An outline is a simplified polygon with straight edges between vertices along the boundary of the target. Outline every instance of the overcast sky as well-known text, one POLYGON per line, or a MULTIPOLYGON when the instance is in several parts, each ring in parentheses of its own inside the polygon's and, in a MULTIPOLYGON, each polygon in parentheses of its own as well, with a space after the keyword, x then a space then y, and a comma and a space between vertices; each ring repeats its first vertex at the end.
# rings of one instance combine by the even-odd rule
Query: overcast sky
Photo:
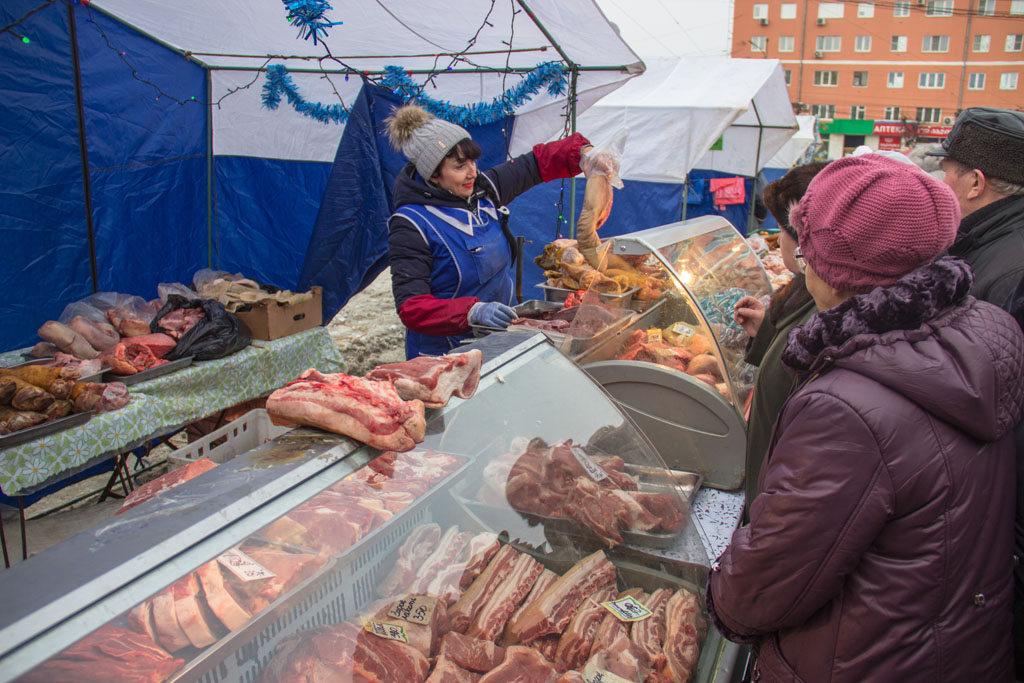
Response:
POLYGON ((730 30, 733 4, 731 0, 595 0, 610 21, 617 25, 624 39, 641 58, 680 56, 728 56, 730 51, 730 30))

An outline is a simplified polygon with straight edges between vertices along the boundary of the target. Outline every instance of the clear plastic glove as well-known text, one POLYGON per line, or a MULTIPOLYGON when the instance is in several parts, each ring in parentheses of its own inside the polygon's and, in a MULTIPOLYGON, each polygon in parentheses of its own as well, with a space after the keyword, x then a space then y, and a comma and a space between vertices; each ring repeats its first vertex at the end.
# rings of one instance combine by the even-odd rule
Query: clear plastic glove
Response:
POLYGON ((766 310, 765 305, 759 300, 750 296, 745 296, 735 303, 733 320, 744 329, 750 337, 755 337, 764 319, 766 310))
POLYGON ((620 129, 610 141, 584 148, 581 152, 581 169, 588 179, 596 175, 605 175, 612 186, 617 189, 622 189, 624 185, 619 176, 620 168, 625 142, 628 135, 628 129, 620 129))
POLYGON ((518 317, 514 309, 499 302, 478 302, 470 308, 467 318, 470 324, 479 326, 506 329, 511 322, 518 317))

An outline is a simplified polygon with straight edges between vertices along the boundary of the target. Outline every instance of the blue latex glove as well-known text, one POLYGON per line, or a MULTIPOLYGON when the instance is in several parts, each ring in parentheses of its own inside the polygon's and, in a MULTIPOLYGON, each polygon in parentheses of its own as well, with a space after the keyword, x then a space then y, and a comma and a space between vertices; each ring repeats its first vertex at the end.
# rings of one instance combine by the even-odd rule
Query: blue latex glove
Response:
POLYGON ((478 302, 471 307, 468 313, 468 320, 471 325, 505 329, 517 316, 514 309, 499 302, 478 302))

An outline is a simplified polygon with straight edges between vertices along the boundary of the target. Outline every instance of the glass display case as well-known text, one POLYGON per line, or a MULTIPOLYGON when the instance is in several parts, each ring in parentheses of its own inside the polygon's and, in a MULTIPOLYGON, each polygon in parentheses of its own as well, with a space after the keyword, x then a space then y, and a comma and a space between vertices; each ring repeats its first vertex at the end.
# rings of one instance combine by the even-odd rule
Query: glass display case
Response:
POLYGON ((426 438, 412 452, 383 453, 336 435, 306 428, 294 430, 10 569, 0 582, 0 679, 29 681, 75 680, 276 681, 301 673, 309 680, 473 680, 506 671, 552 681, 571 669, 588 681, 612 674, 639 681, 657 669, 670 680, 712 681, 722 666, 724 642, 707 620, 702 598, 709 563, 688 506, 700 477, 667 468, 653 446, 598 384, 539 334, 487 337, 483 375, 476 395, 427 412, 426 438))

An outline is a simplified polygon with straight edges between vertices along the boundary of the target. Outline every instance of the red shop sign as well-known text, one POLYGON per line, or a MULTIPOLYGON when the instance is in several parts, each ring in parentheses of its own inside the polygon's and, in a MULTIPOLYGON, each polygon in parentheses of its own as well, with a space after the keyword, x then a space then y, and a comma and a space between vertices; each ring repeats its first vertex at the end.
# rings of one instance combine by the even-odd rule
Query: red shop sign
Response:
POLYGON ((901 137, 898 135, 881 135, 879 138, 878 150, 887 150, 898 151, 901 147, 901 137))
POLYGON ((895 123, 875 122, 873 132, 876 135, 894 135, 898 136, 902 134, 904 127, 902 123, 895 123))
POLYGON ((918 126, 918 137, 947 137, 952 130, 952 126, 948 125, 935 125, 923 124, 918 126))

